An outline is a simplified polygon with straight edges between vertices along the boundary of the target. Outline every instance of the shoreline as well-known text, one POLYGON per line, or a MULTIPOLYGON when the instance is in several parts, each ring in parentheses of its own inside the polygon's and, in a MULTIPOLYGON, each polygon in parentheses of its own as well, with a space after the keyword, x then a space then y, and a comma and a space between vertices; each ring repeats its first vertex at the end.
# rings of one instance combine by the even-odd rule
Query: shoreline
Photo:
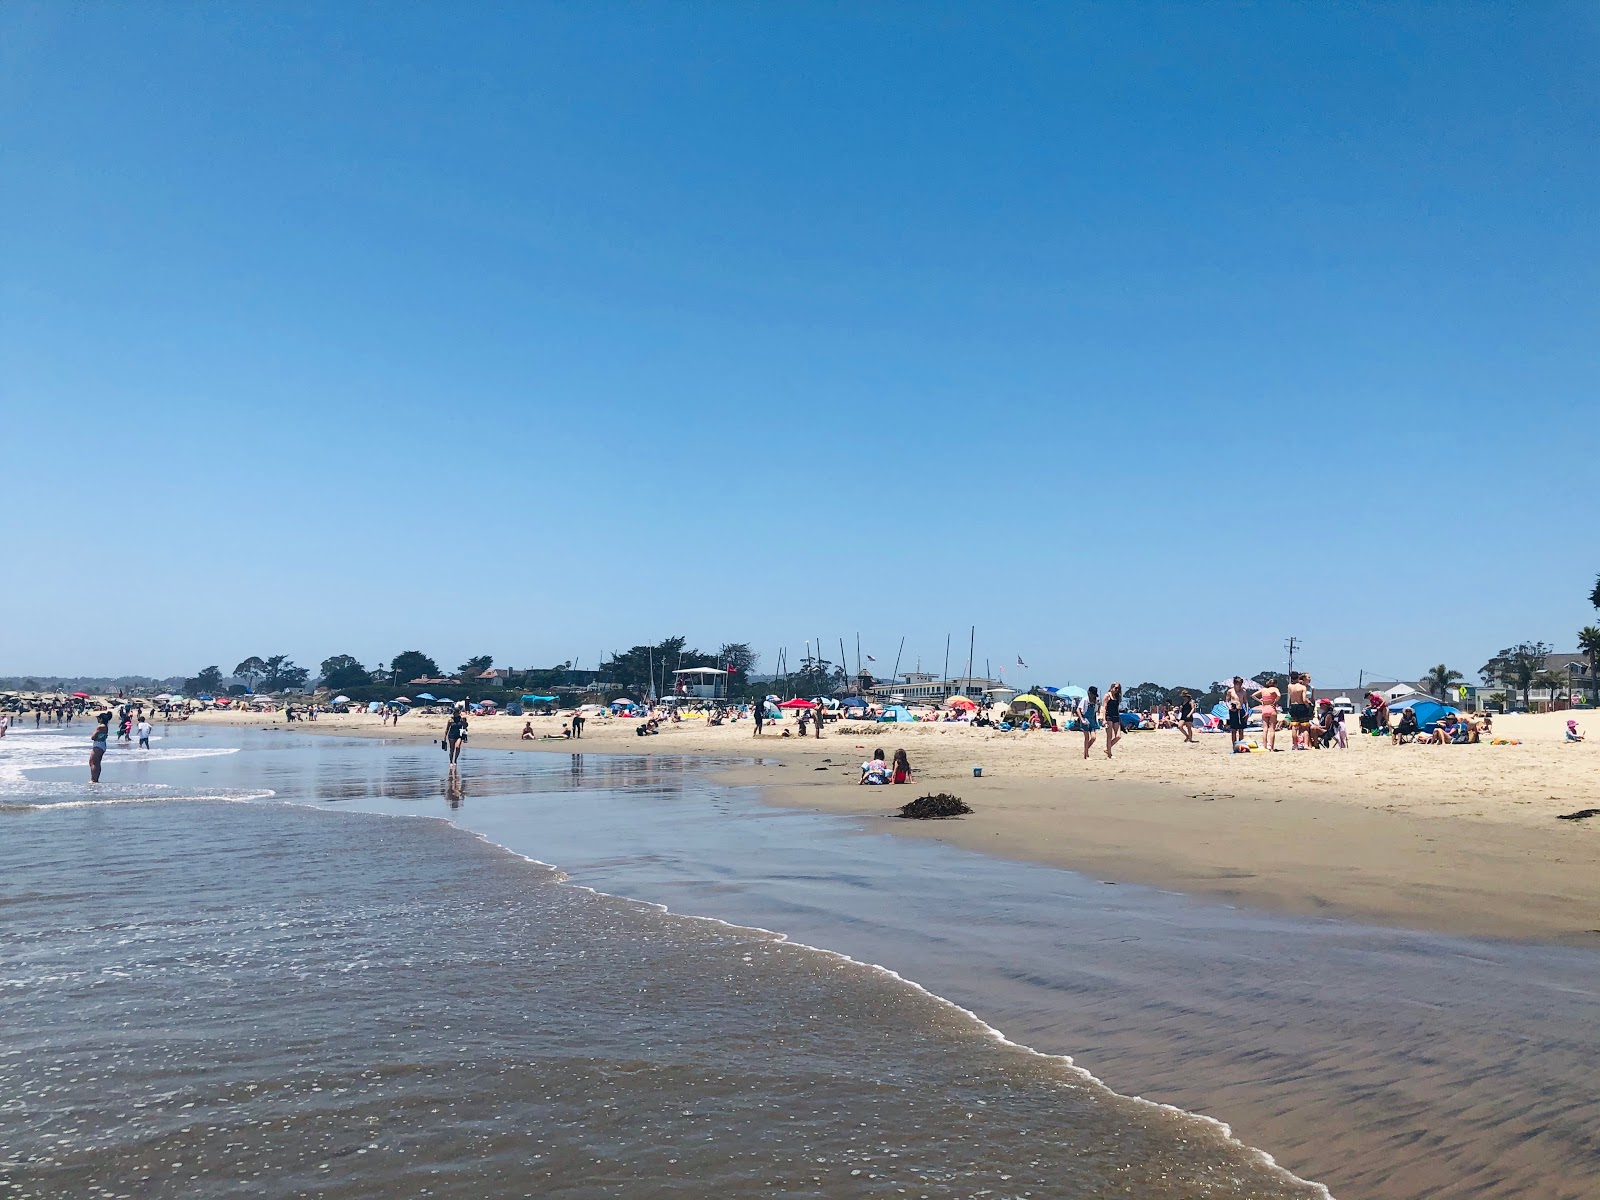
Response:
MULTIPOLYGON (((1213 742, 1184 747, 1176 734, 1129 734, 1117 760, 1081 760, 1081 738, 1065 734, 1012 735, 1008 741, 960 726, 830 726, 823 739, 753 738, 748 724, 708 729, 696 721, 666 727, 659 738, 637 739, 632 722, 591 721, 582 740, 522 741, 521 718, 475 718, 467 750, 666 755, 722 760, 711 768, 718 783, 750 787, 766 803, 851 817, 870 830, 934 840, 999 858, 1064 868, 1111 883, 1142 885, 1264 911, 1450 934, 1600 948, 1600 822, 1555 821, 1600 791, 1600 745, 1563 745, 1549 738, 1563 714, 1501 720, 1502 733, 1525 741, 1521 746, 1425 747, 1353 744, 1351 749, 1231 757, 1213 742), (877 744, 907 746, 917 769, 914 786, 883 789, 857 786, 857 765, 877 744), (956 791, 976 809, 965 819, 927 822, 890 819, 896 806, 929 790, 956 791), (1384 765, 1404 789, 1384 786, 1384 765), (972 778, 970 763, 985 762, 984 778, 972 778)), ((370 715, 324 716, 301 727, 261 714, 204 714, 195 723, 426 743, 440 738, 444 718, 414 717, 400 726, 380 726, 370 715)), ((560 730, 560 718, 534 718, 536 731, 560 730)))

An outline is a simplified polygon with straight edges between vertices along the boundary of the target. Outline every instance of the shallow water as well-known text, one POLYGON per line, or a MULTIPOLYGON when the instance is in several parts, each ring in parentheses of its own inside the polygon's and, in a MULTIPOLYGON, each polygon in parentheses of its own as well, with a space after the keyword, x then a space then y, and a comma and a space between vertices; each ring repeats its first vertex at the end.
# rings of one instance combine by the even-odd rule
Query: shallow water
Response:
POLYGON ((440 815, 603 889, 771 929, 892 967, 1039 1049, 1071 1053, 1115 1087, 1219 1116, 1302 1175, 1324 1179, 1340 1196, 1593 1196, 1594 1155, 1588 1082, 1600 971, 1589 952, 1439 938, 1334 923, 1283 920, 876 834, 861 835, 841 819, 764 808, 739 791, 711 786, 674 761, 486 753, 470 755, 459 787, 446 783, 438 750, 275 735, 187 731, 179 738, 200 748, 226 740, 245 748, 237 755, 170 763, 160 774, 185 794, 266 786, 324 808, 440 815))
POLYGON ((44 807, 2 813, 5 875, 0 888, 0 1091, 1 1179, 12 1196, 162 1195, 471 1196, 1017 1196, 1280 1197, 1317 1195, 1200 1120, 1114 1095, 1060 1061, 1002 1043, 967 1014, 877 970, 777 938, 563 885, 561 875, 443 823, 344 812, 333 817, 278 803, 71 803, 53 789, 44 807))

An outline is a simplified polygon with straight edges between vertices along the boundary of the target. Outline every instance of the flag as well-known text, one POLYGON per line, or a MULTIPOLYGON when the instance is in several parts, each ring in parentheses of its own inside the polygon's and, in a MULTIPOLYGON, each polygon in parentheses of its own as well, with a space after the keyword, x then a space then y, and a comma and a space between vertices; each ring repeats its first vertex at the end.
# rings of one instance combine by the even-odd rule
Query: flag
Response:
POLYGON ((1027 665, 1019 654, 1017 657, 1017 665, 1026 669, 1027 665))

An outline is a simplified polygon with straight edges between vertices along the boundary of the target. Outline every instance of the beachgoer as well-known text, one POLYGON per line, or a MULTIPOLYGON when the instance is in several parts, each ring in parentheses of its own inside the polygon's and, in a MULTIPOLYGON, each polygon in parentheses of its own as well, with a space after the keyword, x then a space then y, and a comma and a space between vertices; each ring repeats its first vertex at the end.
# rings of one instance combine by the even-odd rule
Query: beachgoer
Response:
POLYGON ((100 782, 102 761, 108 747, 109 737, 109 723, 112 716, 109 712, 101 713, 91 739, 91 751, 89 763, 91 784, 100 782))
POLYGON ((1291 672, 1288 690, 1288 714, 1291 731, 1291 745, 1294 750, 1307 748, 1309 730, 1315 711, 1311 699, 1309 674, 1291 672))
POLYGON ((1234 749, 1242 742, 1248 722, 1249 712, 1248 694, 1242 676, 1235 675, 1225 695, 1225 701, 1228 710, 1227 727, 1230 734, 1230 749, 1234 749))
POLYGON ((892 775, 892 784, 904 784, 910 782, 911 774, 911 769, 907 752, 903 749, 897 749, 893 758, 892 775))
POLYGON ((820 740, 823 734, 824 716, 824 711, 820 704, 813 716, 814 738, 820 740))
POLYGON ((758 699, 753 706, 754 732, 753 736, 758 737, 762 736, 765 717, 765 700, 758 699))
POLYGON ((1398 745, 1407 740, 1415 738, 1419 731, 1418 719, 1414 708, 1408 707, 1401 712, 1400 718, 1392 732, 1391 737, 1392 744, 1398 745))
POLYGON ((446 743, 449 755, 449 765, 453 769, 457 766, 463 746, 468 736, 468 719, 462 706, 458 706, 452 713, 446 729, 446 743))
POLYGON ((1177 717, 1179 727, 1186 742, 1193 744, 1194 740, 1193 718, 1195 709, 1195 703, 1188 689, 1182 689, 1177 717))
POLYGON ((884 785, 889 783, 892 777, 890 769, 885 760, 885 752, 880 748, 874 751, 873 758, 861 764, 861 776, 858 782, 863 785, 884 785))
POLYGON ((1566 723, 1565 741, 1570 742, 1581 742, 1585 740, 1575 719, 1568 719, 1566 723))
POLYGON ((1118 682, 1114 682, 1107 691, 1104 704, 1105 744, 1105 752, 1107 759, 1111 758, 1114 746, 1119 743, 1123 736, 1121 712, 1122 685, 1118 682))
POLYGON ((575 711, 571 719, 571 727, 572 737, 575 739, 581 738, 585 718, 581 712, 575 711))
POLYGON ((1255 689, 1259 694, 1260 715, 1263 723, 1263 743, 1268 751, 1276 751, 1275 737, 1278 726, 1278 705, 1282 695, 1274 677, 1265 685, 1255 689))
POLYGON ((522 740, 534 740, 537 736, 531 725, 531 721, 525 721, 524 727, 520 735, 522 740))
POLYGON ((1096 740, 1096 733, 1100 727, 1100 720, 1098 710, 1098 688, 1092 684, 1078 704, 1079 729, 1084 733, 1083 757, 1086 761, 1096 740))
POLYGON ((150 737, 152 733, 152 727, 149 722, 141 717, 136 728, 139 749, 150 749, 150 737))

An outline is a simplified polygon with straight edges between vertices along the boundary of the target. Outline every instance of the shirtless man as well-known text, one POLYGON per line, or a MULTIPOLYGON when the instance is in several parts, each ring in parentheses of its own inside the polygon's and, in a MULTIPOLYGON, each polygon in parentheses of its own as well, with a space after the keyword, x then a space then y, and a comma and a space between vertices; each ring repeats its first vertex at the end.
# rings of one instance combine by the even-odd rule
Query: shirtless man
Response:
POLYGON ((1309 675, 1303 673, 1290 673, 1288 689, 1288 713, 1291 731, 1291 747, 1298 750, 1307 748, 1309 728, 1314 715, 1314 707, 1311 700, 1309 675))
POLYGON ((1230 751, 1234 751, 1243 739, 1249 713, 1249 694, 1242 676, 1235 675, 1225 694, 1225 701, 1228 710, 1227 725, 1230 736, 1230 751))

